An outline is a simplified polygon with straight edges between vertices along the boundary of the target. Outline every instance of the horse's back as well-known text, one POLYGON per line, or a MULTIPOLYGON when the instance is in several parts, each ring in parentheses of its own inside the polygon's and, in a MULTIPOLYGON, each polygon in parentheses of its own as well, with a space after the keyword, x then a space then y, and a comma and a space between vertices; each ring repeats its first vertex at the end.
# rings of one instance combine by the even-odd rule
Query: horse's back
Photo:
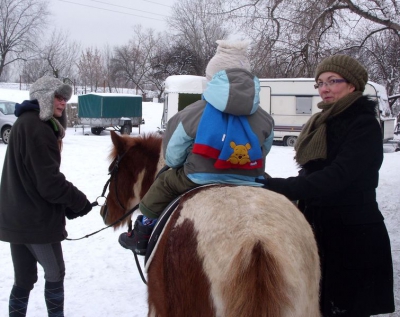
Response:
POLYGON ((225 317, 248 316, 270 316, 279 317, 294 316, 315 317, 320 316, 318 301, 320 272, 317 246, 311 229, 304 217, 293 204, 281 195, 259 188, 239 186, 221 186, 198 190, 183 200, 167 226, 168 235, 164 235, 149 270, 149 294, 150 316, 174 317, 193 316, 221 316, 225 317))

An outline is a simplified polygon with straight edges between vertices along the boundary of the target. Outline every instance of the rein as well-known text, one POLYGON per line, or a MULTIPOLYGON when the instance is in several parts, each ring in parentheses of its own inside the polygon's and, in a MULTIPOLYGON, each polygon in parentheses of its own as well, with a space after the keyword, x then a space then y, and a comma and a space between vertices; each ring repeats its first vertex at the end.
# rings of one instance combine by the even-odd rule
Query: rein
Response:
MULTIPOLYGON (((126 151, 120 156, 119 154, 115 160, 115 163, 112 170, 109 173, 110 177, 106 182, 106 183, 103 188, 102 194, 97 198, 98 199, 106 196, 104 196, 108 186, 110 183, 113 176, 115 175, 115 189, 117 197, 117 200, 121 208, 125 210, 125 208, 120 201, 118 196, 117 185, 117 175, 119 163, 128 151, 126 151)), ((111 227, 120 222, 130 215, 136 210, 138 209, 139 205, 138 203, 136 206, 135 206, 126 213, 121 217, 111 224, 103 228, 92 233, 91 233, 79 238, 69 239, 71 238, 66 238, 66 240, 71 241, 75 241, 90 237, 91 236, 96 234, 106 229, 111 227)), ((98 205, 98 203, 96 199, 96 202, 92 203, 93 207, 98 205)), ((106 216, 105 214, 103 218, 107 217, 106 216)))
POLYGON ((75 241, 90 237, 91 236, 100 232, 106 229, 111 227, 120 222, 124 219, 130 215, 136 210, 138 209, 139 205, 138 203, 136 206, 135 206, 125 214, 121 217, 111 224, 103 228, 92 233, 86 235, 82 237, 73 239, 67 238, 66 239, 66 240, 71 241, 75 241))

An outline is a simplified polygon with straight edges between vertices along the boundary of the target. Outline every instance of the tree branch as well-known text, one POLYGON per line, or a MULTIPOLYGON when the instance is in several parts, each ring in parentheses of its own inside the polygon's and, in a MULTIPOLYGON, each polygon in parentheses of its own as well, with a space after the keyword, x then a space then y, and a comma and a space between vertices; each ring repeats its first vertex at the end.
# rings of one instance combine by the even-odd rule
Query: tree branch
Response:
POLYGON ((400 24, 397 23, 387 18, 380 18, 367 12, 363 10, 359 7, 354 4, 351 0, 340 0, 341 2, 346 3, 349 9, 350 10, 354 13, 368 20, 385 26, 388 28, 398 31, 400 31, 400 24))

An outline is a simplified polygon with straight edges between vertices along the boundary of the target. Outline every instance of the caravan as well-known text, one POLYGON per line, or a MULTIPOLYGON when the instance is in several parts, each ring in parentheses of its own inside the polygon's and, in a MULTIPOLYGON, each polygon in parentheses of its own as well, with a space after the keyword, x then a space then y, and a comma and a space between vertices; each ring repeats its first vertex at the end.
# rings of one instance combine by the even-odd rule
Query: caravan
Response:
MULTIPOLYGON (((261 92, 260 95, 260 106, 269 113, 271 114, 275 121, 274 134, 274 140, 283 142, 285 146, 293 146, 303 126, 312 115, 320 111, 317 105, 321 100, 317 90, 314 88, 315 80, 312 78, 283 78, 278 79, 260 79, 261 92)), ((394 126, 394 118, 391 117, 387 94, 385 88, 378 84, 369 81, 366 86, 364 94, 370 96, 378 101, 377 118, 381 125, 384 142, 393 138, 394 126)))
MULTIPOLYGON (((311 116, 321 110, 316 106, 321 100, 317 90, 314 87, 315 80, 312 78, 281 78, 279 79, 260 79, 260 106, 274 118, 275 125, 274 130, 274 140, 282 142, 285 146, 293 146, 304 125, 311 116)), ((186 75, 174 75, 167 78, 165 82, 165 98, 163 116, 161 122, 161 130, 165 129, 167 121, 176 113, 191 103, 201 99, 201 95, 207 85, 206 77, 186 75)), ((387 94, 385 88, 378 84, 372 82, 368 82, 364 93, 377 100, 379 107, 377 111, 377 118, 381 125, 383 136, 383 141, 387 141, 393 138, 394 134, 394 118, 391 117, 387 94)))
POLYGON ((160 133, 164 131, 167 123, 170 118, 179 111, 183 109, 190 104, 195 102, 201 100, 203 92, 206 86, 207 82, 205 77, 190 75, 173 75, 168 77, 165 81, 164 102, 163 115, 162 113, 160 133))

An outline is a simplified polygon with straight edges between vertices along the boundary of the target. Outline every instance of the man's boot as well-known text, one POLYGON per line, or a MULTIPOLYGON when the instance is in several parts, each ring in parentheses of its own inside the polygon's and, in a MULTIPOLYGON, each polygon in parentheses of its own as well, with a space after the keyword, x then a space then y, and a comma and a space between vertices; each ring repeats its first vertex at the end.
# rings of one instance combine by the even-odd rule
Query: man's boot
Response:
POLYGON ((10 294, 9 303, 9 317, 25 317, 27 309, 30 291, 30 290, 25 289, 14 285, 10 294))
POLYGON ((122 233, 119 237, 119 242, 121 246, 127 249, 131 250, 137 254, 141 255, 145 255, 150 237, 153 230, 154 226, 148 226, 142 224, 143 215, 139 215, 135 221, 133 230, 127 233, 122 233))

